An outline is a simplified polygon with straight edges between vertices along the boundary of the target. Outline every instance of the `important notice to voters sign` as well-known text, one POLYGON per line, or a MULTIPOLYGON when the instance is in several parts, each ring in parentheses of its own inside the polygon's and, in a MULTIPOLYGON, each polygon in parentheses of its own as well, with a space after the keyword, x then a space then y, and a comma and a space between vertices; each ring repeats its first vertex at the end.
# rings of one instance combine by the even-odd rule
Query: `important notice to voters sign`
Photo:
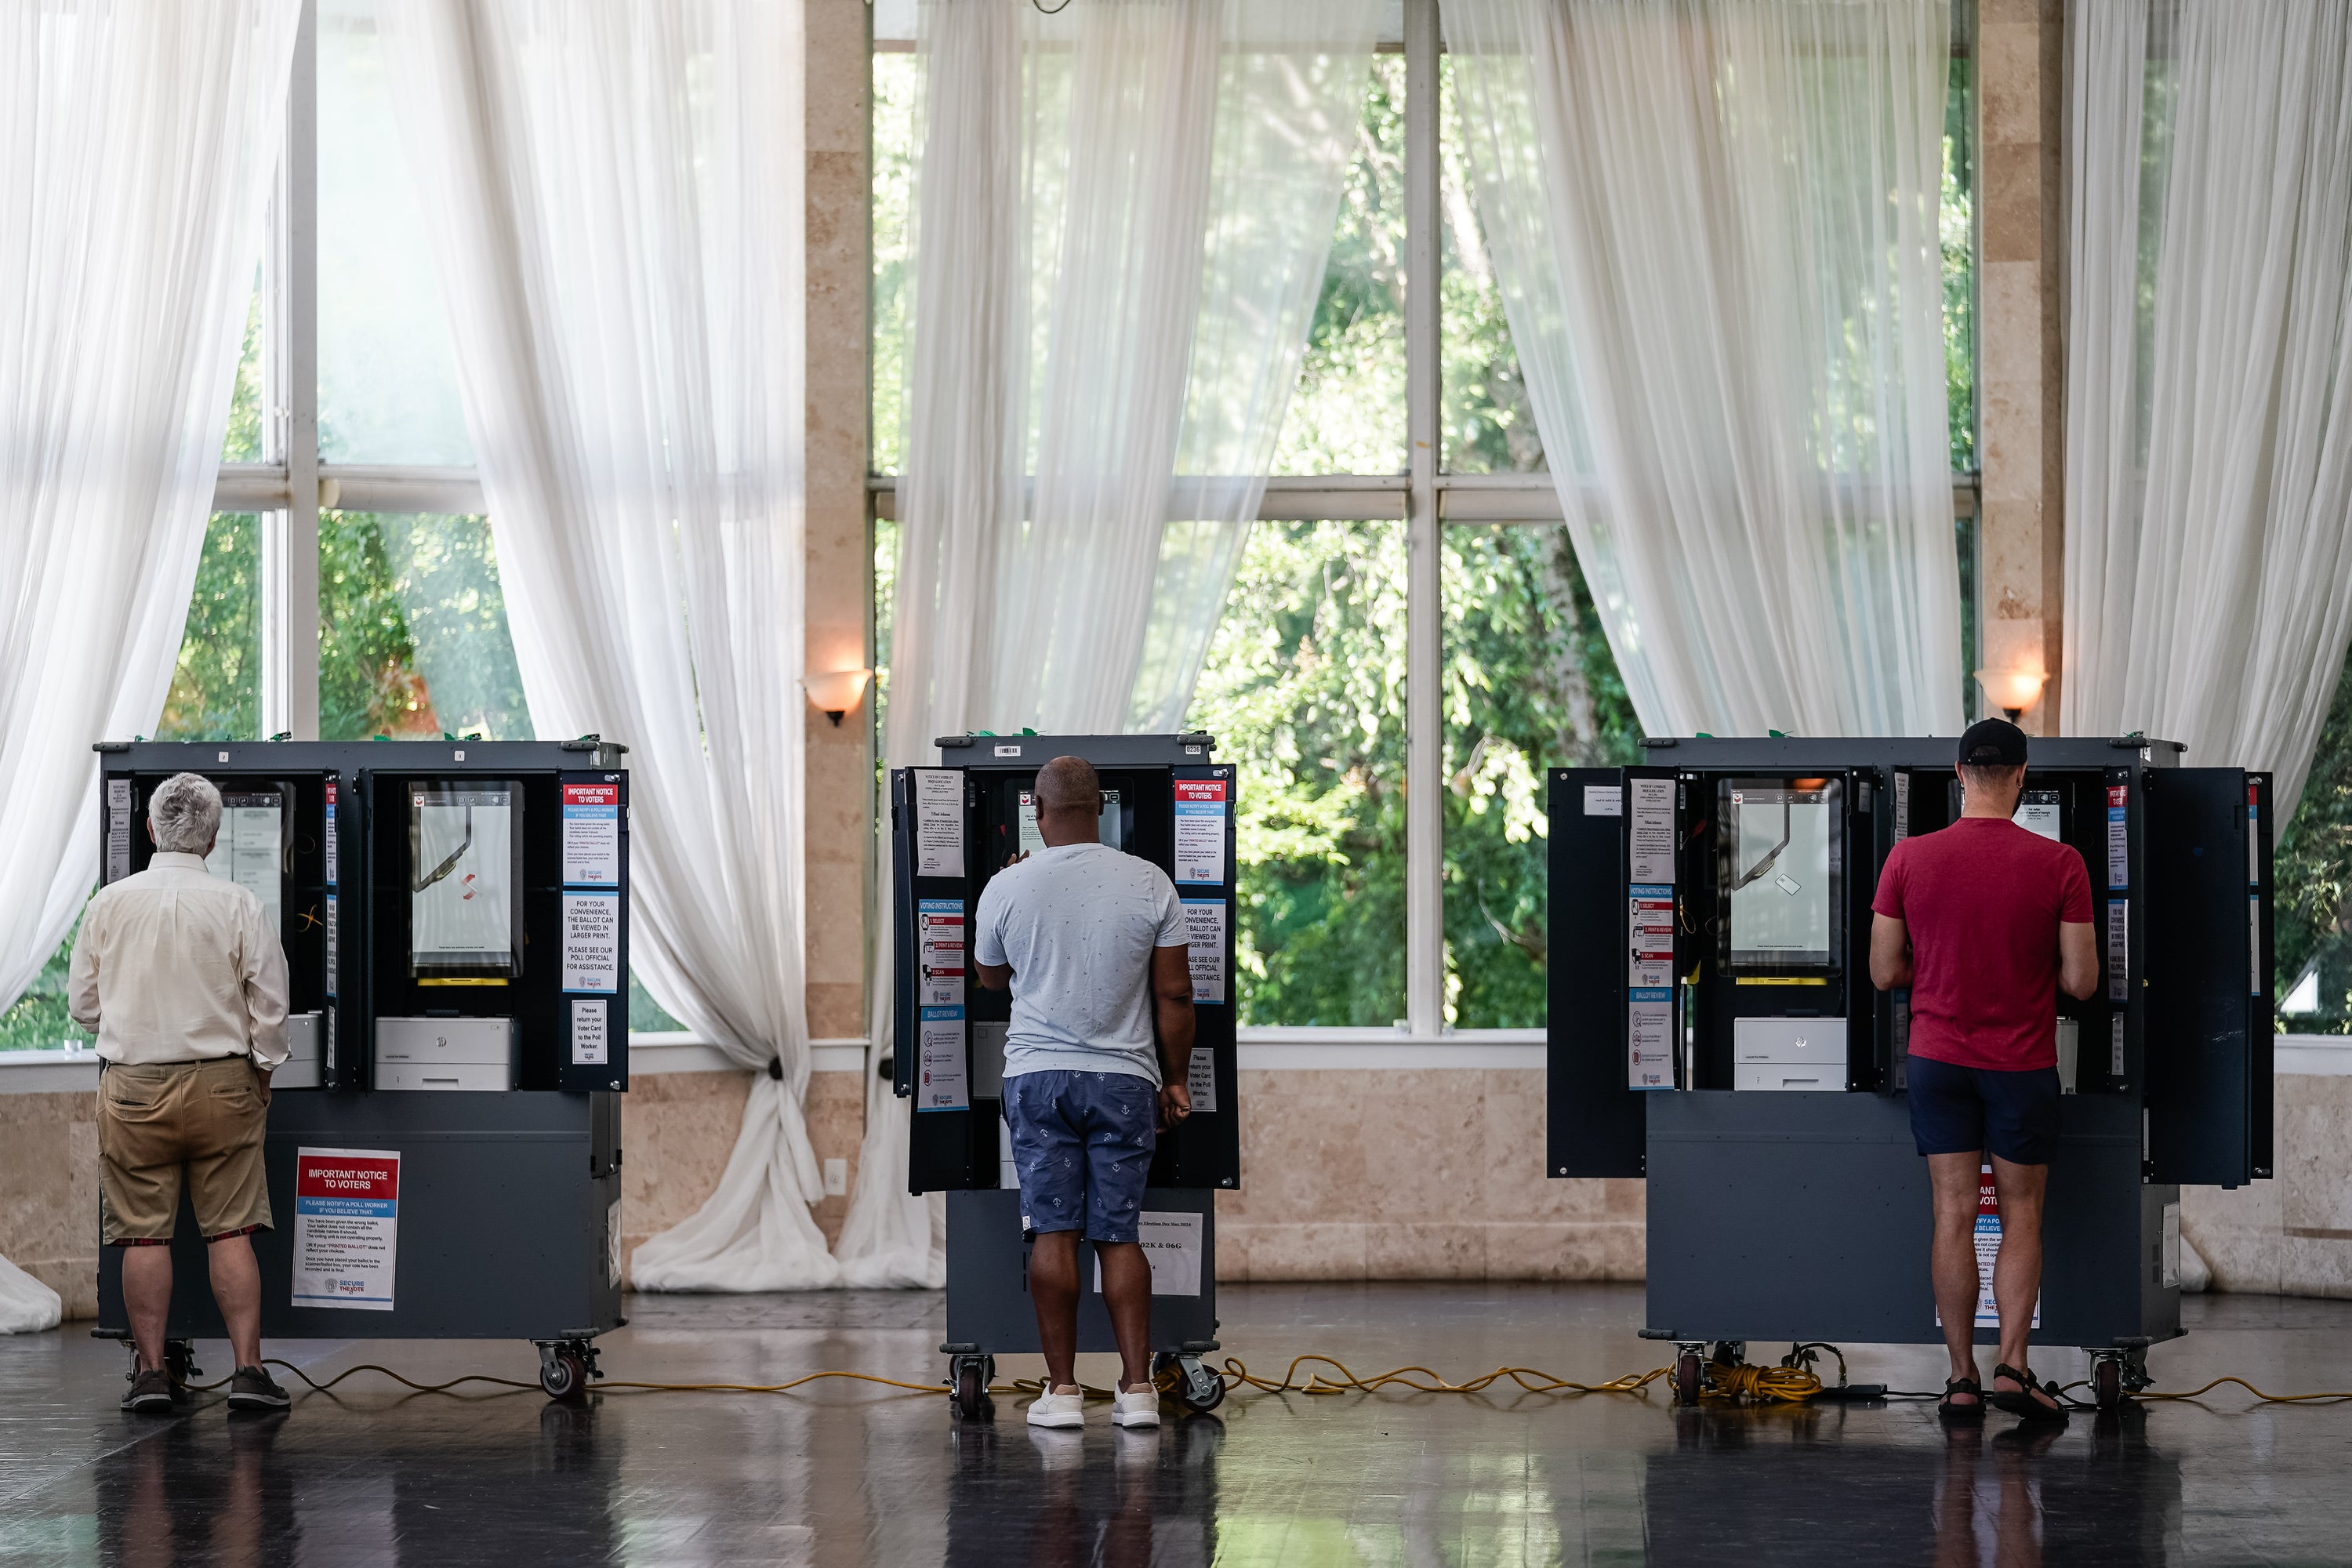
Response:
POLYGON ((398 1152, 299 1148, 298 1152, 292 1293, 294 1306, 390 1311, 394 1310, 400 1156, 398 1152))

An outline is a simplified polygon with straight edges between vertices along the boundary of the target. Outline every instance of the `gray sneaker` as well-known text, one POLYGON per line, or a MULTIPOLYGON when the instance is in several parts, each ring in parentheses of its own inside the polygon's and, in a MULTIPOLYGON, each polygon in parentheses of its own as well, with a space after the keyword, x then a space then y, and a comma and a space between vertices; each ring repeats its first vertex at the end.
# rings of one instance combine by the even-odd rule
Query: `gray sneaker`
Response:
POLYGON ((227 1402, 232 1409, 285 1409, 290 1405, 290 1397, 284 1389, 275 1383, 261 1366, 238 1367, 232 1379, 227 1402))
POLYGON ((173 1409, 173 1387, 168 1373, 161 1368, 149 1368, 136 1372, 130 1389, 121 1398, 121 1408, 125 1411, 144 1414, 168 1414, 173 1409))

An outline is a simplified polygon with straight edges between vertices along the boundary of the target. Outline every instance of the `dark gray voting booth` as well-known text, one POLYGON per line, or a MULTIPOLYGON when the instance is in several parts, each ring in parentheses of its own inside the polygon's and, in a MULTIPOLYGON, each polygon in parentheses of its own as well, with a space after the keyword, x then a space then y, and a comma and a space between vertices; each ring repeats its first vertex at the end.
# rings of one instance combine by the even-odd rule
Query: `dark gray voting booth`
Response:
MULTIPOLYGON (((275 1228, 253 1237, 263 1281, 262 1332, 269 1338, 529 1338, 541 1348, 542 1386, 552 1398, 580 1399, 597 1373, 595 1337, 621 1324, 619 1093, 627 1089, 627 778, 623 746, 591 736, 575 742, 110 742, 100 744, 105 881, 143 869, 154 851, 145 828, 148 803, 162 782, 183 770, 206 775, 224 792, 224 823, 212 869, 254 889, 277 919, 289 962, 293 1055, 274 1079, 264 1156, 275 1228), (305 1229, 354 1219, 390 1226, 389 1268, 337 1278, 324 1248, 297 1267, 305 1229)), ((184 1194, 173 1248, 174 1292, 167 1331, 175 1372, 190 1371, 190 1340, 226 1332, 209 1290, 204 1243, 184 1194)), ((129 1339, 118 1249, 100 1248, 99 1336, 129 1339)))
MULTIPOLYGON (((1678 1344, 1677 1392, 1697 1398, 1707 1344, 1735 1358, 1748 1340, 1941 1342, 1927 1271, 1929 1200, 1906 1119, 1906 996, 1873 988, 1866 960, 1876 876, 1897 838, 1948 826, 1959 808, 1951 739, 1696 738, 1645 740, 1645 766, 1550 772, 1548 1175, 1647 1177, 1648 1337, 1678 1344)), ((2064 1131, 2049 1178, 2038 1343, 2083 1346, 2103 1406, 2144 1385, 2147 1347, 2179 1335, 2179 1185, 2267 1179, 2272 1165, 2272 820, 2269 775, 2233 768, 2180 768, 2177 743, 2132 738, 2034 739, 2018 821, 2084 855, 2106 956, 2106 985, 2086 1002, 2058 994, 2064 1131)))
MULTIPOLYGON (((909 1192, 946 1192, 949 1387, 962 1415, 982 1414, 995 1355, 1040 1349, 1027 1289, 1028 1259, 1002 1108, 1003 1044, 1011 997, 966 983, 969 922, 990 876, 1038 840, 1027 796, 1039 767, 1055 756, 1078 755, 1097 767, 1106 795, 1100 837, 1169 871, 1186 907, 1195 981, 1196 1035, 1190 1080, 1195 1110, 1185 1124, 1160 1136, 1145 1199, 1145 1242, 1154 1266, 1152 1333, 1156 1362, 1180 1368, 1179 1396, 1198 1410, 1221 1402, 1224 1385, 1198 1358, 1216 1349, 1213 1192, 1239 1186, 1239 1144, 1233 1003, 1235 769, 1213 762, 1213 738, 1195 735, 1070 737, 967 735, 940 738, 941 767, 892 770, 896 1093, 914 1100, 908 1154, 909 1192)), ((1079 1350, 1092 1353, 1116 1349, 1087 1246, 1080 1244, 1079 1350)))

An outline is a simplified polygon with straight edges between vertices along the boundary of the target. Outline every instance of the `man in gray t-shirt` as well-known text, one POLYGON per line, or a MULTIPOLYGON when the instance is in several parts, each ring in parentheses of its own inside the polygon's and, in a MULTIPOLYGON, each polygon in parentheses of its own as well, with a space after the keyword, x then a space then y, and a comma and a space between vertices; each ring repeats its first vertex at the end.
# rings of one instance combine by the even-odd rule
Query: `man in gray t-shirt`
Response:
POLYGON ((1044 849, 1017 858, 988 882, 975 910, 972 956, 981 985, 1012 991, 1003 1105, 1012 1131, 1024 1228, 1034 1238, 1029 1278, 1049 1383, 1027 1416, 1036 1426, 1083 1426, 1083 1408, 1075 1373, 1079 1233, 1095 1243, 1107 1305, 1124 1366, 1113 1419, 1123 1427, 1158 1426, 1158 1397, 1150 1378, 1150 1269, 1139 1243, 1140 1205, 1160 1125, 1180 1122, 1192 1112, 1185 1081, 1194 1032, 1189 957, 1180 903, 1170 878, 1156 866, 1098 842, 1099 778, 1085 760, 1062 756, 1039 770, 1034 797, 1044 849))

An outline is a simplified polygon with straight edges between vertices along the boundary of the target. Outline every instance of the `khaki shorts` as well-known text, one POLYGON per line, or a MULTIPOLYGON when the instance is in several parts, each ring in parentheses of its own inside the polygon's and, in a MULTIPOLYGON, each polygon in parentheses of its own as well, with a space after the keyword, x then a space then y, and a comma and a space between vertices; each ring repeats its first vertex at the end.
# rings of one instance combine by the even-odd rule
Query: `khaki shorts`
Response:
POLYGON ((263 1161, 266 1105, 251 1058, 240 1056, 191 1063, 106 1066, 101 1073, 98 1118, 104 1241, 109 1246, 168 1241, 175 1229, 184 1169, 199 1229, 208 1241, 272 1226, 263 1161))

